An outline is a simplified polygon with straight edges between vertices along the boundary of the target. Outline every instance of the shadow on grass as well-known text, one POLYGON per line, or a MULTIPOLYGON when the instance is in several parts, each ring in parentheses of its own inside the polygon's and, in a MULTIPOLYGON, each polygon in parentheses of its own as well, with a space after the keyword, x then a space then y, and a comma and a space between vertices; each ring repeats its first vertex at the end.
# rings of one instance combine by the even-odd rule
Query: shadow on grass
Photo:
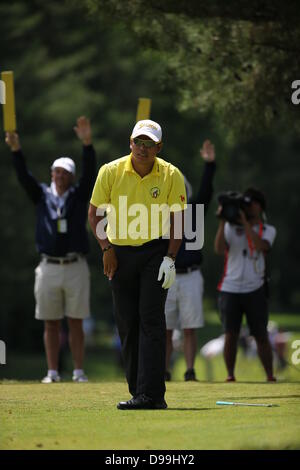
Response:
POLYGON ((216 381, 205 381, 202 383, 215 384, 223 384, 229 387, 231 386, 247 384, 252 385, 263 385, 268 387, 280 385, 285 384, 300 384, 300 381, 292 381, 284 380, 282 381, 278 380, 277 382, 257 381, 244 381, 236 380, 236 382, 229 382, 214 380, 216 381))
POLYGON ((217 407, 211 408, 187 408, 189 407, 183 408, 174 408, 168 407, 167 411, 214 411, 221 410, 221 408, 215 408, 217 407))

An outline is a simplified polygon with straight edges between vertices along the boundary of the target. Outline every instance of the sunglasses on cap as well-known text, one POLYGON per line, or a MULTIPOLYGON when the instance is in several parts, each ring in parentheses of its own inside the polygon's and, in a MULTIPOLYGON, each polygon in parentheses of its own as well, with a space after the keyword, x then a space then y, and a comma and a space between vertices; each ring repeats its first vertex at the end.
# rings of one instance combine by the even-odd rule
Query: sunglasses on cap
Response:
POLYGON ((133 138, 134 145, 140 146, 139 147, 143 145, 147 148, 151 148, 157 145, 159 143, 157 143, 152 140, 144 140, 137 137, 133 138))

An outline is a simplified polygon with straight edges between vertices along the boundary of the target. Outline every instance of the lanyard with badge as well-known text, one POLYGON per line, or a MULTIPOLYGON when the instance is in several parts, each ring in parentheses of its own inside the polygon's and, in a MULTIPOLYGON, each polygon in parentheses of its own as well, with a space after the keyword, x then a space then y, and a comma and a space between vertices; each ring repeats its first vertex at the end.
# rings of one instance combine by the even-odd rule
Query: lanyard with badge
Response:
POLYGON ((60 200, 58 199, 54 202, 52 198, 51 204, 57 215, 57 233, 63 234, 67 233, 68 229, 68 227, 66 215, 66 200, 63 201, 62 199, 60 200))
POLYGON ((67 219, 63 216, 65 216, 65 211, 63 208, 63 212, 59 206, 57 206, 57 213, 58 217, 57 222, 57 232, 60 233, 67 233, 67 219))
POLYGON ((55 211, 57 216, 57 233, 64 234, 66 234, 68 230, 68 225, 66 215, 66 201, 70 190, 68 190, 60 197, 58 194, 54 183, 52 181, 50 188, 48 188, 48 191, 54 196, 54 200, 52 197, 50 203, 52 207, 55 211))

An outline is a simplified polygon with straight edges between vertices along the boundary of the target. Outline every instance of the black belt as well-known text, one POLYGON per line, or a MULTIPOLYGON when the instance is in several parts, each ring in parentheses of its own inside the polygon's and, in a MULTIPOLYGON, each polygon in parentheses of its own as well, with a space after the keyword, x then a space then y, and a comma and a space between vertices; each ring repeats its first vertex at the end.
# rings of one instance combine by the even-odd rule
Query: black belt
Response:
POLYGON ((187 273, 197 270, 199 270, 200 265, 191 265, 193 266, 182 268, 176 268, 176 273, 180 274, 187 273))
POLYGON ((73 263, 78 261, 79 259, 79 257, 61 258, 51 258, 44 256, 43 258, 47 263, 56 264, 63 264, 61 265, 73 263))

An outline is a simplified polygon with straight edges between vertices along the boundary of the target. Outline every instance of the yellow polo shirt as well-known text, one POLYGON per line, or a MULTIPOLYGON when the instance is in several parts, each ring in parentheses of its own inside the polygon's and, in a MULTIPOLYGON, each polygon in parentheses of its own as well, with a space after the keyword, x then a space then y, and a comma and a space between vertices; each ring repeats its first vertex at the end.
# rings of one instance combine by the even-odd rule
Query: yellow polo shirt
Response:
MULTIPOLYGON (((131 154, 101 166, 92 194, 91 204, 98 208, 98 215, 103 215, 105 208, 107 215, 107 227, 106 231, 108 239, 114 244, 121 245, 141 245, 153 239, 167 235, 169 228, 170 212, 184 211, 187 200, 183 175, 176 167, 160 158, 156 157, 151 172, 142 178, 132 167, 131 154)), ((102 232, 97 229, 97 235, 102 232)))

